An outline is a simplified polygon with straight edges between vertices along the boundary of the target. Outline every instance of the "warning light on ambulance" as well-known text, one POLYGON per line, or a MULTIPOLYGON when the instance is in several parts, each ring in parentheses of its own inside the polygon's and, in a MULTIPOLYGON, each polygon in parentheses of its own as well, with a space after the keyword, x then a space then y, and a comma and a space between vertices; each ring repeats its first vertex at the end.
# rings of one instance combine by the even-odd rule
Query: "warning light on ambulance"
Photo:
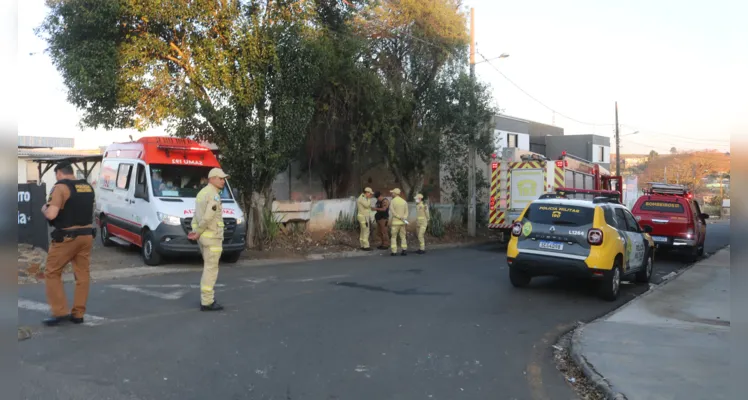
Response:
POLYGON ((565 167, 564 166, 564 162, 561 160, 559 160, 555 162, 556 166, 556 167, 561 168, 565 167))
POLYGON ((498 163, 495 162, 491 164, 491 166, 492 170, 496 170, 498 167, 498 163))

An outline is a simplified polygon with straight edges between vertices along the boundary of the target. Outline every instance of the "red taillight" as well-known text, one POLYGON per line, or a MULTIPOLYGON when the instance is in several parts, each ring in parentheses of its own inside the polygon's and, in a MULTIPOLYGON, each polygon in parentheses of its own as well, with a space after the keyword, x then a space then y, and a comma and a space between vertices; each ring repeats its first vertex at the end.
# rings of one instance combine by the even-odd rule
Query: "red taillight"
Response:
POLYGON ((522 225, 519 223, 514 223, 512 226, 512 235, 516 237, 520 236, 520 235, 522 231, 522 225))
POLYGON ((601 230, 597 229, 590 229, 588 232, 587 237, 588 243, 591 245, 601 245, 603 241, 603 233, 601 230))

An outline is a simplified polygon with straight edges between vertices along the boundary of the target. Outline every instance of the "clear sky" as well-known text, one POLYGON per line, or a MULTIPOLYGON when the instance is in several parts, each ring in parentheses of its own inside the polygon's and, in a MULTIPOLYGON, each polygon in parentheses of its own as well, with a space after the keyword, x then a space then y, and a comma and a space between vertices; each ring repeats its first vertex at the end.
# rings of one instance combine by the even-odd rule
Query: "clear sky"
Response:
MULTIPOLYGON (((567 134, 613 134, 614 102, 618 100, 622 139, 622 153, 667 152, 672 147, 682 150, 711 148, 729 152, 730 136, 748 135, 748 22, 748 2, 739 0, 691 1, 645 0, 527 0, 523 1, 465 0, 465 4, 476 9, 476 40, 479 53, 490 59, 506 52, 511 57, 476 65, 476 75, 491 85, 497 104, 507 114, 563 127, 567 134), (494 67, 498 69, 525 92, 510 83, 494 67)), ((78 148, 91 148, 141 135, 135 131, 81 131, 77 125, 79 114, 65 99, 65 89, 60 76, 44 53, 45 43, 35 36, 33 29, 40 24, 47 11, 43 0, 23 0, 18 3, 18 58, 20 78, 24 84, 19 106, 19 135, 75 137, 78 148)), ((149 132, 163 135, 163 129, 149 132)))

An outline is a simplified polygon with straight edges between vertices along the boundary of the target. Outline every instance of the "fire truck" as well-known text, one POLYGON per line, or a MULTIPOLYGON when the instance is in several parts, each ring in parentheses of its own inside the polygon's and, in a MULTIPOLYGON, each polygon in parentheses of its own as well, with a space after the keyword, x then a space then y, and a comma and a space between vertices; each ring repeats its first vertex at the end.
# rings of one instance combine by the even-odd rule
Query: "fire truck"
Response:
POLYGON ((493 154, 491 165, 491 183, 489 203, 489 228, 503 231, 504 240, 508 239, 512 224, 519 216, 526 206, 533 201, 542 197, 557 197, 575 199, 593 200, 598 197, 605 197, 611 201, 622 203, 621 176, 613 176, 608 170, 587 160, 563 152, 559 160, 550 160, 541 154, 513 149, 506 149, 500 160, 493 154))

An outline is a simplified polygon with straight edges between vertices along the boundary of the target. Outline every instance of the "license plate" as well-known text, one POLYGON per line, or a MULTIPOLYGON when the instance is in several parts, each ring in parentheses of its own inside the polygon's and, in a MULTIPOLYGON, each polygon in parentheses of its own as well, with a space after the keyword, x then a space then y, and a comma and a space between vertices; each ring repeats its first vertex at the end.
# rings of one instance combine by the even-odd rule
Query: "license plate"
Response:
POLYGON ((540 241, 542 242, 539 242, 539 248, 543 249, 558 250, 563 250, 563 244, 561 243, 544 241, 540 241))
POLYGON ((666 243, 668 242, 668 238, 667 237, 657 236, 652 236, 653 241, 662 243, 666 243))

